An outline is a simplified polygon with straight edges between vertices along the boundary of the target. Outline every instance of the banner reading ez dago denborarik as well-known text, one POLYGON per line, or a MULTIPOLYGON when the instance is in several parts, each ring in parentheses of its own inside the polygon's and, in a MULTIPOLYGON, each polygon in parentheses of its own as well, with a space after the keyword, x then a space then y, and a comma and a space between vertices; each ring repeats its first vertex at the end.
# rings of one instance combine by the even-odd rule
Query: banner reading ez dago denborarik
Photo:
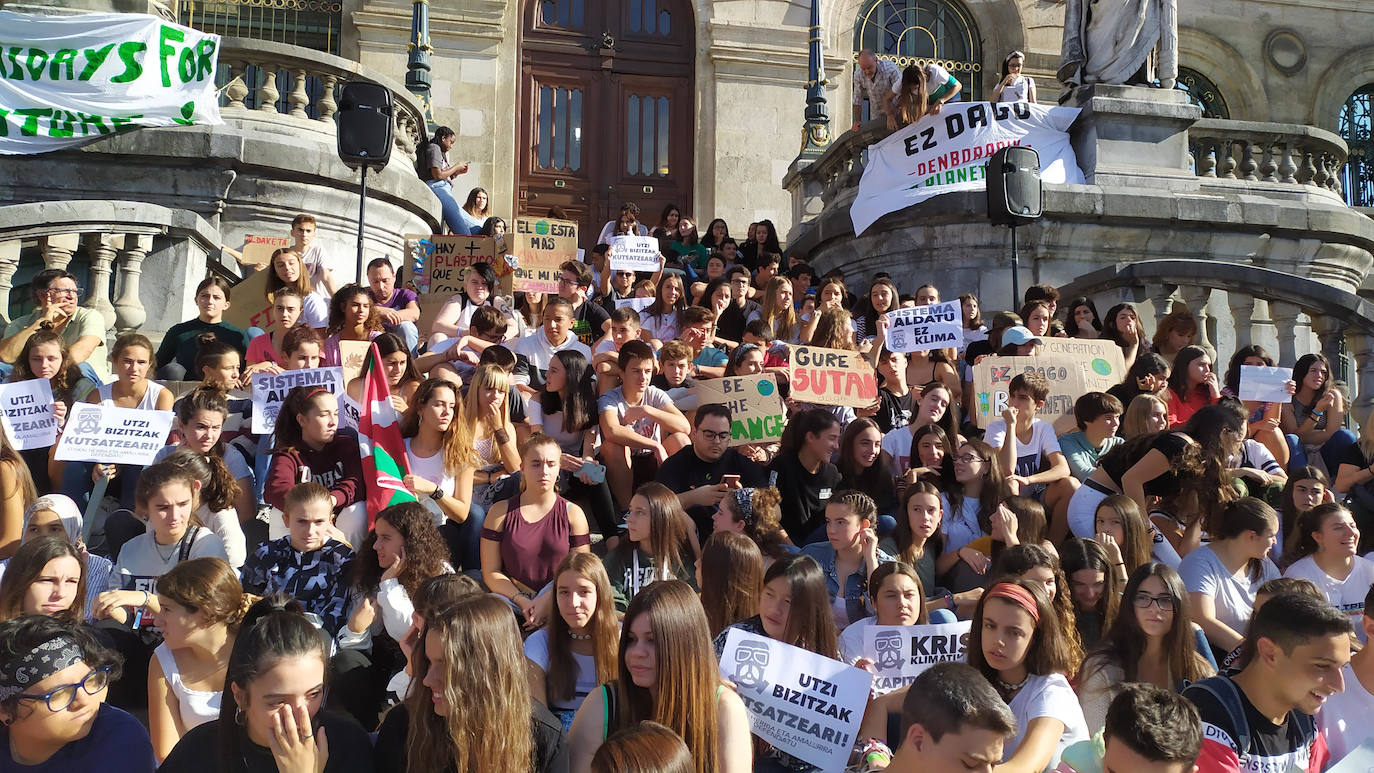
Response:
POLYGON ((0 154, 30 154, 62 149, 134 128, 221 123, 214 81, 220 44, 218 35, 208 34, 144 14, 84 14, 57 16, 0 11, 0 154))
POLYGON ((947 192, 985 188, 984 168, 990 156, 1003 147, 1014 145, 1033 147, 1039 155, 1042 181, 1054 183, 1084 183, 1084 177, 1077 164, 1067 130, 1080 112, 1078 108, 1051 107, 1023 102, 1008 103, 973 102, 944 104, 942 110, 898 131, 868 149, 869 158, 850 209, 855 234, 860 234, 884 215, 947 192))

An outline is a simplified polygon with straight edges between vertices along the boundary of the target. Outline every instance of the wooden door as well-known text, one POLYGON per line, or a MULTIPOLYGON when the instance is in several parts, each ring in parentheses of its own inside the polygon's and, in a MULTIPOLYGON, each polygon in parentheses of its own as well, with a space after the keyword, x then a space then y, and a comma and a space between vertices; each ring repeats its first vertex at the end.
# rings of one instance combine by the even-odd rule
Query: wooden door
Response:
POLYGON ((517 209, 521 215, 541 216, 553 205, 563 206, 579 224, 582 248, 591 248, 604 222, 615 218, 623 201, 634 201, 641 209, 641 222, 653 227, 666 203, 674 203, 686 214, 691 214, 693 154, 695 129, 692 15, 684 0, 527 0, 522 15, 521 118, 517 148, 518 190, 517 209))

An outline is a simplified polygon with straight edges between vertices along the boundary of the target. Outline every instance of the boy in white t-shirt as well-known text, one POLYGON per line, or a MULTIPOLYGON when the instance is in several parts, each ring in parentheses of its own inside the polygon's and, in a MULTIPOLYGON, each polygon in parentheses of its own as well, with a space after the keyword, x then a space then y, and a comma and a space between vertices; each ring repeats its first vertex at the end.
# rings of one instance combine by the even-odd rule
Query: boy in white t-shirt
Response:
MULTIPOLYGON (((1374 735, 1367 723, 1374 714, 1374 647, 1365 646, 1348 661, 1341 670, 1345 691, 1330 696, 1316 715, 1317 726, 1324 738, 1332 761, 1339 761, 1364 741, 1374 735)), ((1374 620, 1368 614, 1374 607, 1374 588, 1364 598, 1365 614, 1357 619, 1357 629, 1366 641, 1374 631, 1374 620)))
POLYGON ((1036 417, 1037 412, 1042 409, 1049 394, 1049 385, 1044 376, 1036 373, 1022 373, 1013 378, 1009 386, 1008 407, 1002 411, 1002 418, 990 422, 985 434, 985 441, 996 450, 1008 482, 1021 494, 1037 499, 1051 512, 1049 539, 1056 543, 1067 535, 1067 513, 1069 501, 1078 487, 1051 424, 1036 417), (1014 432, 1007 432, 1008 427, 1015 427, 1014 432))
POLYGON ((601 455, 607 469, 607 481, 620 508, 627 509, 633 492, 635 472, 642 465, 642 472, 651 479, 659 464, 689 443, 690 424, 665 391, 650 384, 655 368, 655 355, 649 345, 641 341, 630 341, 621 346, 618 363, 622 374, 622 386, 609 391, 598 399, 598 411, 603 441, 601 455))

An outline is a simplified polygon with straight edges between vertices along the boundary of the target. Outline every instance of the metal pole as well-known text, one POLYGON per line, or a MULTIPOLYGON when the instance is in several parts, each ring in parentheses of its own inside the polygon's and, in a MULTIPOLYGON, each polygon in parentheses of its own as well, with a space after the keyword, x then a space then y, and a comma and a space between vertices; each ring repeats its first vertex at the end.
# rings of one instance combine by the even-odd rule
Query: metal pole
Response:
POLYGON ((363 234, 365 210, 365 204, 367 196, 367 189, 366 178, 368 166, 363 163, 362 168, 357 244, 357 282, 361 285, 365 280, 363 238, 363 234))
POLYGON ((1017 226, 1014 222, 1010 227, 1011 233, 1011 268, 1012 290, 1013 297, 1011 309, 1015 313, 1020 307, 1020 303, 1019 280, 1018 276, 1019 270, 1019 260, 1017 234, 1017 226))

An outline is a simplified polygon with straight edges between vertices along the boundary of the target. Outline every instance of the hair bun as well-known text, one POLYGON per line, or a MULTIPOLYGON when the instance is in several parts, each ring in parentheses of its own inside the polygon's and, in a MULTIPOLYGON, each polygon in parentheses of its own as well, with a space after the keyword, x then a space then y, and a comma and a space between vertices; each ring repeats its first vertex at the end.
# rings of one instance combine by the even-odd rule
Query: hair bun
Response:
POLYGON ((248 593, 242 593, 240 599, 239 607, 231 613, 228 623, 232 626, 240 624, 246 618, 250 611, 263 597, 248 593))

